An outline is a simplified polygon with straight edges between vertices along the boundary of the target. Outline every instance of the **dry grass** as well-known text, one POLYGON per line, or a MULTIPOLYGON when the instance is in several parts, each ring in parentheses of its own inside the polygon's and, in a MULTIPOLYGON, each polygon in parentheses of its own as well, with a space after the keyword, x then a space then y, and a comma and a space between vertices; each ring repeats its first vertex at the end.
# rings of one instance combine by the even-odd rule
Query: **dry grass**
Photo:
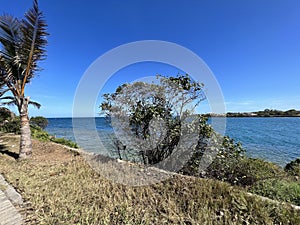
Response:
MULTIPOLYGON (((229 185, 218 181, 179 176, 173 176, 169 179, 156 184, 139 187, 132 187, 114 183, 94 171, 84 159, 65 148, 49 142, 44 143, 33 141, 33 158, 29 160, 18 162, 12 157, 5 154, 0 154, 0 171, 13 186, 22 194, 27 206, 27 224, 155 224, 300 224, 300 213, 288 206, 283 204, 277 205, 260 199, 254 196, 249 196, 244 192, 229 185)), ((1 144, 0 151, 15 152, 18 148, 18 138, 14 136, 6 136, 0 135, 1 144)))

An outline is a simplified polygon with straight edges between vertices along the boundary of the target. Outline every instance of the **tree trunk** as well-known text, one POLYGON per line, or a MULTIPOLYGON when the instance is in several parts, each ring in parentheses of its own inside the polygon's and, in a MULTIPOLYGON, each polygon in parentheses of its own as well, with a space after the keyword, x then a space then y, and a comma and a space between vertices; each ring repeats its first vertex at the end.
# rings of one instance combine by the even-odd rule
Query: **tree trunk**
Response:
POLYGON ((19 111, 20 115, 20 127, 21 135, 20 142, 19 159, 25 159, 31 157, 32 151, 31 133, 28 115, 28 109, 29 97, 25 98, 20 99, 19 111))

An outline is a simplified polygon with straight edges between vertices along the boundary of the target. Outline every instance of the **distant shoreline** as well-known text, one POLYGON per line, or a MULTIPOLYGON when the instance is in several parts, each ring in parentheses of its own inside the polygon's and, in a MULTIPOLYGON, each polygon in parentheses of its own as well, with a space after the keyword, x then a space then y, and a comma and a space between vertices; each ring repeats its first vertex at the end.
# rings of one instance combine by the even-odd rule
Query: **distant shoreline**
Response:
POLYGON ((211 117, 261 117, 265 118, 270 117, 300 117, 300 110, 291 109, 286 111, 277 110, 265 109, 264 111, 248 112, 229 112, 225 114, 220 114, 210 113, 204 114, 204 116, 211 117))

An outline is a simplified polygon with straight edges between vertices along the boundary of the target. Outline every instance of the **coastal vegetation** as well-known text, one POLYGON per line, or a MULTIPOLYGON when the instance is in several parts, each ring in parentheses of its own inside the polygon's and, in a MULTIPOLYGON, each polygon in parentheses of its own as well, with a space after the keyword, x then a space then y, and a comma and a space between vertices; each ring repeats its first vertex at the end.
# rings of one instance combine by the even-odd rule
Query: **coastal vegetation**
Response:
MULTIPOLYGON (((299 160, 295 160, 283 168, 259 159, 251 159, 242 154, 234 155, 235 151, 224 151, 233 159, 226 162, 222 154, 218 156, 212 165, 208 167, 205 175, 196 173, 192 176, 172 175, 170 179, 148 186, 134 187, 121 185, 108 180, 102 173, 91 168, 88 159, 67 147, 52 143, 53 139, 50 135, 34 124, 32 131, 33 141, 33 158, 27 161, 17 162, 14 158, 18 150, 15 144, 19 142, 19 137, 12 134, 0 133, 0 170, 5 177, 22 195, 25 201, 24 214, 28 224, 153 224, 157 223, 164 224, 254 224, 298 224, 300 220, 299 211, 288 204, 300 205, 299 160), (263 200, 260 196, 264 196, 277 201, 263 200)), ((244 152, 241 146, 226 136, 222 145, 240 149, 240 153, 244 152)), ((6 121, 17 117, 7 110, 3 110, 6 121)), ((188 167, 191 173, 193 167, 188 167)))
POLYGON ((266 109, 262 111, 250 112, 229 112, 225 115, 228 117, 300 117, 300 111, 298 110, 292 109, 285 111, 269 109, 266 109))
POLYGON ((38 0, 33 0, 33 7, 25 13, 24 18, 20 19, 7 14, 0 16, 0 42, 1 46, 0 51, 0 86, 4 85, 10 92, 12 96, 9 96, 9 100, 16 105, 19 113, 20 125, 20 133, 21 137, 20 142, 19 159, 24 159, 30 157, 32 153, 31 140, 31 134, 28 113, 28 105, 30 102, 30 97, 25 95, 25 87, 36 75, 39 70, 38 63, 45 58, 45 47, 47 44, 46 36, 48 35, 46 31, 47 24, 44 20, 43 15, 38 6, 38 0))
POLYGON ((285 169, 285 171, 292 175, 300 177, 300 158, 297 159, 293 161, 292 161, 286 165, 284 169, 285 169))
MULTIPOLYGON (((25 94, 25 87, 39 71, 38 62, 44 59, 47 33, 46 24, 38 7, 38 1, 34 0, 33 8, 27 12, 22 20, 6 15, 0 17, 0 96, 3 103, 17 105, 19 116, 4 108, 0 108, 0 170, 9 183, 14 186, 24 199, 24 204, 20 206, 27 224, 300 224, 300 218, 300 192, 299 171, 300 159, 291 162, 283 168, 259 159, 247 158, 242 145, 229 137, 224 137, 215 132, 207 122, 207 118, 202 115, 195 115, 194 108, 205 99, 203 84, 195 82, 187 74, 174 77, 157 76, 159 82, 150 84, 140 82, 120 85, 113 94, 105 94, 101 108, 112 121, 118 134, 116 142, 116 157, 125 161, 110 159, 103 163, 105 170, 109 170, 108 163, 122 163, 126 166, 134 167, 142 164, 147 167, 162 163, 160 169, 165 169, 171 178, 146 186, 127 186, 113 182, 103 175, 103 171, 95 170, 90 164, 92 159, 85 153, 75 150, 77 144, 66 139, 53 137, 44 130, 49 122, 43 117, 34 117, 29 120, 28 111, 28 104, 40 105, 32 101, 25 94), (208 167, 200 168, 203 158, 208 167), (161 163, 173 155, 175 160, 161 163), (12 96, 4 96, 9 90, 12 96)), ((299 116, 299 111, 291 110, 284 112, 276 110, 266 110, 248 114, 252 116, 299 116)), ((242 115, 229 113, 233 117, 242 115)))
POLYGON ((36 126, 42 129, 45 129, 48 125, 49 122, 45 117, 39 116, 35 117, 31 117, 30 120, 30 125, 32 126, 36 126))
POLYGON ((74 142, 70 140, 63 138, 58 138, 49 134, 49 133, 45 131, 41 128, 37 126, 31 126, 32 137, 35 139, 45 142, 49 141, 64 145, 73 148, 79 148, 79 146, 74 142))
MULTIPOLYGON (((116 157, 127 160, 155 166, 158 162, 161 168, 186 175, 219 180, 245 189, 251 192, 282 201, 286 201, 295 204, 299 204, 300 194, 300 182, 295 174, 288 173, 278 166, 259 159, 248 158, 245 154, 245 150, 240 143, 236 143, 231 137, 223 137, 215 132, 203 116, 195 116, 192 109, 188 108, 188 104, 183 105, 187 102, 191 103, 193 99, 189 96, 199 96, 195 99, 201 100, 203 85, 194 83, 188 75, 179 75, 175 77, 166 77, 158 76, 159 82, 151 85, 142 82, 120 85, 113 94, 104 94, 105 101, 100 105, 108 117, 115 121, 121 140, 116 141, 116 157), (209 157, 214 158, 206 169, 201 169, 201 161, 209 150, 209 157), (160 163, 175 152, 177 162, 173 162, 172 166, 160 163), (178 147, 180 139, 185 138, 180 135, 187 135, 188 142, 184 143, 183 150, 178 147), (150 136, 157 133, 161 135, 158 139, 163 141, 154 143, 150 136), (188 126, 184 127, 183 122, 187 117, 189 121, 188 126), (124 139, 134 136, 137 138, 129 142, 124 139), (163 140, 164 132, 169 135, 163 140), (191 145, 195 137, 196 145, 191 145), (187 161, 182 155, 190 157, 187 161), (156 127, 152 125, 159 121, 156 127), (190 137, 189 134, 197 134, 190 137), (195 86, 199 89, 194 90, 195 86)), ((286 165, 294 172, 297 168, 295 163, 286 165)), ((286 114, 292 115, 295 111, 290 109, 286 114)), ((274 114, 273 111, 265 110, 265 113, 274 114)))
POLYGON ((140 162, 146 165, 155 165, 159 163, 160 168, 181 173, 186 175, 199 176, 203 178, 212 178, 228 182, 232 184, 249 185, 256 179, 252 176, 250 177, 244 155, 245 151, 240 144, 229 137, 224 137, 217 133, 213 129, 207 122, 207 118, 200 115, 195 115, 194 108, 206 97, 202 91, 203 85, 192 80, 189 75, 179 75, 175 77, 169 77, 157 76, 158 83, 149 84, 142 82, 137 82, 130 84, 124 84, 117 88, 115 92, 110 94, 104 94, 104 101, 101 105, 102 109, 115 125, 119 139, 116 146, 116 157, 135 162, 140 162), (174 161, 163 164, 165 159, 171 155, 174 161), (200 163, 210 165, 206 168, 201 168, 200 163), (237 167, 243 163, 243 167, 237 167))
MULTIPOLYGON (((201 151, 194 151, 190 154, 191 158, 177 174, 173 174, 169 179, 151 185, 138 187, 125 186, 111 181, 99 171, 93 169, 87 158, 77 152, 61 145, 54 145, 53 141, 72 147, 77 147, 75 143, 53 137, 41 128, 48 122, 42 117, 34 118, 31 124, 31 131, 33 138, 33 158, 22 162, 15 161, 16 147, 19 137, 9 134, 0 133, 0 170, 7 180, 21 193, 25 200, 25 213, 27 224, 153 224, 255 224, 296 224, 300 222, 299 210, 289 204, 300 205, 299 160, 295 160, 283 168, 259 159, 252 159, 245 156, 245 150, 231 138, 218 136, 208 124, 206 117, 193 117, 199 127, 197 138, 197 145, 200 150, 207 147, 209 138, 216 140, 218 153, 208 168, 204 171, 198 171, 199 161, 203 155, 201 151), (259 196, 268 197, 264 200, 259 196)), ((151 116, 155 115, 157 108, 140 104, 139 112, 134 108, 133 115, 141 119, 144 130, 138 127, 137 119, 133 120, 136 131, 147 134, 145 127, 151 127, 151 116)), ((20 119, 8 110, 2 107, 0 122, 4 124, 20 124, 12 122, 20 119)), ((160 104, 159 112, 165 112, 164 107, 160 104)), ((163 102, 161 100, 150 104, 163 102)), ((142 160, 138 162, 152 162, 142 160)), ((191 126, 194 131, 196 126, 191 126)))
MULTIPOLYGON (((63 138, 55 138, 57 137, 51 135, 47 132, 44 130, 48 124, 48 120, 45 118, 41 116, 36 116, 38 117, 34 117, 30 118, 30 124, 31 136, 35 139, 45 142, 50 141, 71 147, 72 148, 79 148, 79 146, 74 142, 70 140, 63 138)), ((0 107, 0 131, 7 133, 20 134, 20 118, 8 109, 3 107, 0 107)))
MULTIPOLYGON (((114 93, 103 95, 104 100, 100 107, 107 117, 111 119, 112 125, 116 127, 119 138, 116 143, 127 146, 125 150, 117 152, 120 158, 129 158, 134 161, 152 165, 161 162, 173 153, 176 147, 178 148, 181 132, 184 127, 189 125, 186 136, 191 136, 192 132, 198 132, 201 136, 199 129, 202 118, 192 118, 191 113, 198 104, 206 98, 202 90, 203 84, 195 82, 187 75, 179 75, 175 77, 166 77, 159 75, 157 77, 158 84, 154 83, 137 82, 130 84, 124 84, 118 87, 114 93), (183 122, 189 120, 189 122, 183 122)), ((196 136, 194 142, 190 138, 189 143, 183 143, 180 145, 186 145, 195 144, 199 140, 196 136)), ((182 152, 181 155, 187 154, 182 152)), ((177 152, 182 151, 177 149, 177 152)))
POLYGON ((203 90, 203 84, 196 82, 187 74, 183 75, 179 74, 175 76, 166 77, 158 74, 156 83, 135 82, 131 84, 124 84, 118 87, 114 93, 103 94, 104 100, 100 107, 102 110, 111 121, 117 132, 117 143, 116 147, 117 157, 135 162, 141 162, 146 165, 154 165, 160 162, 160 168, 172 171, 180 172, 184 174, 196 176, 213 177, 217 176, 221 179, 225 179, 225 172, 231 165, 235 165, 245 152, 241 145, 228 137, 223 137, 215 132, 207 122, 206 118, 200 115, 195 115, 195 107, 199 105, 205 98, 203 90), (200 170, 200 161, 206 157, 206 163, 211 165, 206 171, 200 170), (173 162, 168 161, 164 164, 164 160, 172 155, 173 162), (217 156, 215 162, 209 161, 215 156, 217 156), (210 156, 202 157, 208 151, 210 156))
MULTIPOLYGON (((274 202, 262 199, 256 195, 249 195, 246 189, 213 179, 206 179, 188 176, 174 175, 169 179, 153 185, 136 187, 126 186, 112 182, 91 168, 84 157, 60 145, 55 145, 50 142, 41 142, 33 139, 33 157, 26 161, 18 162, 3 152, 17 153, 18 149, 15 145, 19 140, 19 136, 0 134, 1 143, 0 168, 1 172, 5 177, 23 196, 25 203, 23 207, 26 224, 130 224, 296 224, 300 223, 300 214, 298 210, 283 202, 274 202)), ((263 174, 267 164, 257 160, 257 170, 263 174)))

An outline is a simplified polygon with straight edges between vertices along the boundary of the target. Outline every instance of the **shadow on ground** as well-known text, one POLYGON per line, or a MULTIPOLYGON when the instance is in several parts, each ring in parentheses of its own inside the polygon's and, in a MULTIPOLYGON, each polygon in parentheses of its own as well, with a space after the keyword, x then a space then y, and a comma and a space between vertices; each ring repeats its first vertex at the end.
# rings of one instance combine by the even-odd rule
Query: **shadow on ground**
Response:
POLYGON ((18 159, 18 154, 14 152, 9 151, 5 145, 1 144, 0 145, 0 154, 4 154, 9 156, 15 159, 18 159))

